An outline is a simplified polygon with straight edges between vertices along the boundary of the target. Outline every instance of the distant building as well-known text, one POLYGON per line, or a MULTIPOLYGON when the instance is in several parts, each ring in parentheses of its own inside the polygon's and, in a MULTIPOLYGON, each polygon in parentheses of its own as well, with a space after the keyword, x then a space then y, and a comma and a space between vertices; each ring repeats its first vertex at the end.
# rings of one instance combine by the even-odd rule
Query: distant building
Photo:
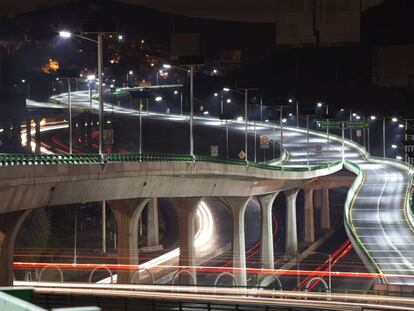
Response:
POLYGON ((296 47, 309 46, 332 46, 356 44, 360 43, 360 20, 361 12, 371 6, 382 2, 382 0, 292 0, 290 1, 275 1, 275 26, 276 44, 286 46, 296 47))

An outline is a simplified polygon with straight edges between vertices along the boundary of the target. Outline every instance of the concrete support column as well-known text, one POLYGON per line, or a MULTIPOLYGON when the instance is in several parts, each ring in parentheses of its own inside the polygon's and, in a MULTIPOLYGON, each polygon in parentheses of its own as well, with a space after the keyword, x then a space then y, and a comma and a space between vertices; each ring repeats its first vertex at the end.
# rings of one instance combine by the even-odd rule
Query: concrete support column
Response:
POLYGON ((147 206, 147 221, 146 225, 147 231, 147 243, 146 250, 151 251, 161 250, 162 246, 160 245, 159 236, 159 230, 158 207, 158 202, 157 198, 151 198, 147 206))
POLYGON ((314 189, 305 189, 304 191, 305 195, 304 208, 304 214, 305 238, 304 236, 305 243, 309 244, 315 242, 315 236, 314 217, 313 196, 314 189))
MULTIPOLYGON (((106 201, 106 203, 110 208, 113 214, 116 223, 117 247, 118 254, 117 263, 121 265, 134 265, 138 266, 139 262, 138 245, 138 222, 143 209, 147 203, 149 199, 125 199, 123 200, 118 200, 106 201)), ((117 283, 123 283, 121 284, 129 283, 131 277, 134 272, 134 268, 128 269, 124 269, 120 268, 117 273, 117 283)))
POLYGON ((286 203, 286 244, 285 242, 286 248, 286 255, 296 255, 298 250, 297 231, 296 207, 296 200, 299 189, 293 189, 285 191, 286 203))
POLYGON ((197 282, 196 270, 193 268, 196 266, 194 241, 195 235, 195 224, 197 208, 201 198, 170 198, 170 200, 177 213, 179 232, 179 246, 180 250, 179 261, 179 265, 183 269, 180 271, 186 270, 186 272, 181 272, 179 276, 179 283, 183 285, 188 285, 194 283, 195 286, 197 282))
POLYGON ((36 154, 40 154, 41 140, 40 123, 40 119, 36 119, 35 122, 35 141, 36 145, 35 152, 36 154))
POLYGON ((232 231, 233 235, 232 242, 233 266, 233 273, 237 282, 238 286, 247 286, 246 264, 245 243, 245 229, 244 220, 245 212, 247 205, 251 198, 252 197, 223 197, 218 199, 231 211, 232 219, 232 231))
POLYGON ((261 208, 261 256, 262 268, 267 269, 274 269, 274 248, 273 241, 272 218, 272 209, 273 203, 277 196, 279 192, 268 194, 269 195, 257 196, 260 202, 261 208))
POLYGON ((22 211, 19 211, 0 214, 0 286, 13 286, 13 267, 12 269, 15 244, 15 241, 20 228, 26 218, 31 211, 32 210, 26 210, 22 211))
POLYGON ((31 143, 31 119, 27 119, 26 122, 26 149, 28 153, 30 153, 32 152, 31 143))
POLYGON ((331 228, 330 223, 329 196, 329 190, 328 188, 324 188, 322 192, 322 199, 321 218, 321 228, 329 230, 331 228))

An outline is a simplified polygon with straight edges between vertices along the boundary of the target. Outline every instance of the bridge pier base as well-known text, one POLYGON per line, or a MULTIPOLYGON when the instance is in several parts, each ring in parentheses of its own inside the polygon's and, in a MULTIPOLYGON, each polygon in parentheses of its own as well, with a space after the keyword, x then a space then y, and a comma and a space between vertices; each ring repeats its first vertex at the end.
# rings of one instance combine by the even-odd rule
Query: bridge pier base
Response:
POLYGON ((32 210, 21 210, 23 211, 18 211, 6 213, 0 215, 0 286, 13 286, 13 260, 15 244, 15 241, 20 228, 26 218, 31 211, 32 210))
POLYGON ((296 209, 296 200, 299 189, 289 190, 285 191, 286 201, 286 244, 285 242, 286 250, 286 255, 296 255, 298 250, 297 230, 296 209))
POLYGON ((196 256, 194 244, 195 232, 195 220, 197 208, 201 198, 171 198, 169 199, 174 208, 176 209, 177 213, 179 232, 179 245, 180 249, 179 262, 179 266, 183 267, 181 271, 185 270, 189 272, 179 274, 179 281, 181 285, 189 285, 192 283, 197 283, 196 270, 194 267, 196 266, 195 257, 196 256))
MULTIPOLYGON (((118 254, 117 263, 121 265, 133 265, 137 266, 139 264, 138 243, 138 222, 143 209, 147 203, 149 199, 124 199, 122 200, 115 200, 107 201, 108 206, 111 208, 116 223, 117 241, 117 248, 118 254)), ((120 268, 117 272, 117 283, 124 284, 130 282, 130 278, 137 267, 132 267, 128 268, 120 268)))
POLYGON ((237 282, 238 286, 247 286, 246 264, 245 243, 245 229, 244 220, 245 212, 247 205, 251 198, 252 197, 223 197, 219 200, 231 211, 232 219, 232 230, 233 234, 232 243, 233 265, 233 273, 237 282))
POLYGON ((312 189, 305 189, 304 191, 305 195, 304 210, 304 227, 305 238, 304 236, 305 243, 310 244, 314 242, 315 242, 315 238, 314 217, 313 194, 314 190, 312 189))
POLYGON ((322 199, 321 218, 321 228, 327 230, 328 230, 331 228, 330 223, 330 215, 329 196, 329 190, 328 188, 324 188, 322 191, 322 199))
POLYGON ((272 209, 273 203, 277 196, 279 192, 267 195, 257 196, 261 206, 261 263, 263 269, 274 269, 274 248, 273 241, 272 218, 272 209))

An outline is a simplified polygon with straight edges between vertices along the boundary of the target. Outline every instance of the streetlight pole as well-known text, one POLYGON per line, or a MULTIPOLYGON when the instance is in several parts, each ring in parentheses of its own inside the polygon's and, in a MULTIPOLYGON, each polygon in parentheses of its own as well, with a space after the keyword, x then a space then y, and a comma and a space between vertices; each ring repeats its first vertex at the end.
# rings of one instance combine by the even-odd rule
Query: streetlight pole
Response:
POLYGON ((143 103, 142 98, 140 98, 139 103, 139 153, 141 156, 142 152, 142 107, 143 103))
POLYGON ((386 141, 385 134, 386 126, 385 128, 386 123, 385 125, 386 118, 384 117, 382 118, 383 122, 383 157, 385 160, 386 154, 385 149, 385 145, 386 141))
POLYGON ((102 33, 98 33, 98 43, 97 41, 98 47, 98 78, 99 84, 98 88, 99 94, 99 154, 102 155, 103 153, 103 116, 104 112, 103 95, 103 77, 102 73, 103 53, 103 35, 102 33))
POLYGON ((310 170, 309 155, 309 115, 306 115, 306 119, 307 135, 307 148, 306 146, 307 152, 307 164, 308 170, 310 170))
POLYGON ((248 89, 245 89, 245 108, 244 106, 245 112, 245 160, 247 164, 248 162, 248 89))
POLYGON ((194 106, 194 98, 193 94, 194 90, 194 84, 193 80, 194 76, 194 65, 190 65, 190 154, 194 159, 194 147, 193 130, 193 126, 194 106))
POLYGON ((67 78, 68 90, 68 97, 69 115, 69 154, 72 155, 73 141, 73 136, 72 138, 73 133, 72 122, 72 110, 71 93, 71 89, 70 78, 67 78))
POLYGON ((299 127, 299 103, 297 99, 296 101, 296 125, 298 129, 299 127))

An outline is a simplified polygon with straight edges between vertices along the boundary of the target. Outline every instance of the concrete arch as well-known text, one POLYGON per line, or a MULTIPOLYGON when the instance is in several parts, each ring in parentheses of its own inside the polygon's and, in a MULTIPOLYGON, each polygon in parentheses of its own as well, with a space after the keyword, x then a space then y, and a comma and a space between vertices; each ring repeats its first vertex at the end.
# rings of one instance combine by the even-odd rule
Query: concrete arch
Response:
POLYGON ((155 279, 153 274, 149 269, 145 268, 142 268, 135 270, 131 276, 130 281, 131 284, 137 284, 133 282, 135 277, 138 276, 138 282, 139 280, 139 275, 140 271, 144 271, 147 272, 151 279, 151 284, 155 284, 155 279))
POLYGON ((221 278, 225 276, 229 276, 231 277, 233 282, 233 286, 238 286, 238 284, 237 280, 232 273, 228 272, 223 272, 219 274, 215 280, 214 285, 216 287, 218 283, 218 282, 221 278))
POLYGON ((177 278, 183 273, 189 275, 193 283, 192 284, 192 285, 196 285, 196 281, 194 277, 193 273, 190 272, 192 271, 186 270, 179 270, 175 272, 171 280, 170 284, 173 285, 174 285, 177 278))
POLYGON ((309 291, 308 290, 311 283, 318 280, 318 281, 322 282, 322 283, 327 291, 329 290, 329 288, 327 284, 323 278, 319 277, 314 277, 310 279, 306 284, 305 291, 309 291))
POLYGON ((39 274, 38 280, 39 282, 42 281, 42 277, 45 270, 49 268, 56 268, 54 269, 58 270, 60 277, 60 282, 64 282, 63 274, 62 270, 57 266, 52 264, 51 265, 47 265, 41 269, 40 273, 39 274))
POLYGON ((276 281, 279 287, 279 290, 281 290, 283 289, 281 281, 279 277, 275 275, 271 274, 267 274, 269 275, 264 276, 262 280, 260 282, 258 286, 259 287, 264 287, 263 284, 265 280, 267 280, 266 281, 270 279, 270 281, 269 285, 273 282, 271 281, 276 281))
POLYGON ((105 266, 99 266, 95 268, 91 271, 91 272, 88 279, 88 283, 91 283, 92 281, 92 277, 94 273, 98 270, 102 269, 107 271, 109 273, 110 277, 110 283, 113 284, 114 282, 113 278, 113 274, 110 269, 105 266))

